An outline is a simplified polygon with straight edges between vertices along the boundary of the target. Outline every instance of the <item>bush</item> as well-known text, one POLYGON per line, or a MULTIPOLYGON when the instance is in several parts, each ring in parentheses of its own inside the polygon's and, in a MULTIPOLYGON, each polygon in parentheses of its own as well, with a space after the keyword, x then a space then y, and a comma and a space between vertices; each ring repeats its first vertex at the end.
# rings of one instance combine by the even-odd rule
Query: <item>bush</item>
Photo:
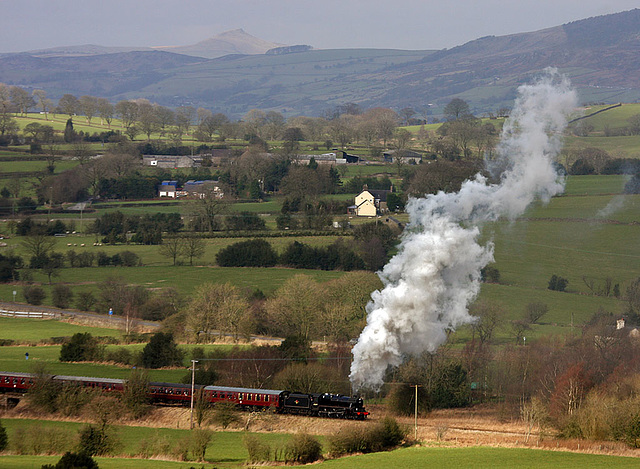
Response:
POLYGON ((355 427, 345 427, 329 438, 329 443, 330 453, 335 456, 359 452, 368 453, 393 449, 402 443, 408 433, 407 429, 399 425, 396 420, 390 417, 385 417, 382 421, 374 425, 365 427, 359 426, 355 427))
POLYGON ((23 295, 27 303, 34 305, 41 305, 43 301, 46 296, 44 289, 38 286, 32 285, 28 285, 23 288, 23 295))
POLYGON ((553 274, 549 281, 548 285, 548 289, 553 291, 557 291, 564 292, 568 283, 569 283, 567 279, 561 277, 554 274, 553 274))
POLYGON ((269 461, 271 457, 271 447, 266 443, 260 440, 257 436, 250 434, 245 434, 243 441, 249 455, 248 462, 253 464, 263 462, 269 461))
POLYGON ((36 425, 25 427, 19 427, 12 436, 11 443, 12 441, 11 449, 17 454, 23 455, 28 454, 35 455, 60 454, 69 451, 73 448, 74 442, 72 436, 69 432, 59 428, 36 425))
POLYGON ((206 450, 212 438, 213 434, 210 430, 198 429, 193 430, 188 438, 188 442, 187 446, 190 458, 190 459, 204 462, 206 450))
POLYGON ((148 393, 149 391, 148 378, 145 372, 138 370, 133 370, 125 384, 122 396, 122 401, 124 405, 134 419, 137 419, 147 414, 150 410, 148 393))
POLYGON ((215 424, 220 425, 224 430, 233 423, 239 422, 240 418, 238 417, 237 412, 236 405, 231 402, 218 402, 215 406, 211 422, 215 424))
POLYGON ((277 261, 277 255, 270 243, 262 239, 254 239, 235 243, 219 251, 216 257, 217 264, 222 267, 271 267, 275 265, 277 261))
POLYGON ((153 335, 149 343, 143 348, 141 360, 144 368, 159 368, 167 366, 182 365, 183 353, 177 347, 172 334, 159 332, 153 335))
POLYGON ((118 349, 112 350, 107 351, 105 357, 106 361, 108 361, 126 365, 132 365, 134 362, 133 355, 130 350, 124 347, 119 347, 118 349))
POLYGON ((54 305, 59 308, 67 308, 70 304, 73 297, 73 292, 69 286, 60 284, 56 284, 52 290, 52 301, 54 305))
POLYGON ((68 342, 62 345, 59 360, 65 362, 74 362, 98 360, 102 358, 105 348, 99 345, 97 339, 93 337, 90 333, 75 333, 68 342))
POLYGON ((307 434, 302 434, 294 435, 286 445, 284 454, 285 458, 285 462, 305 464, 316 461, 322 457, 322 447, 317 439, 307 434))
POLYGON ((77 453, 67 452, 61 458, 56 465, 43 465, 42 469, 97 469, 100 468, 90 455, 81 452, 77 453))
POLYGON ((104 426, 99 427, 92 425, 87 425, 79 431, 79 441, 78 446, 79 452, 90 456, 99 455, 105 455, 110 453, 115 447, 115 441, 108 431, 108 427, 104 426))
POLYGON ((54 381, 52 376, 41 372, 36 372, 37 376, 32 387, 28 391, 27 396, 30 404, 37 408, 46 412, 55 412, 58 407, 58 398, 62 387, 60 381, 54 381))
POLYGON ((92 311, 93 307, 96 305, 97 301, 95 297, 92 292, 88 291, 89 292, 81 292, 77 294, 76 301, 76 306, 78 310, 85 311, 92 311))
POLYGON ((0 421, 0 452, 4 451, 7 448, 8 444, 8 436, 5 428, 0 421))

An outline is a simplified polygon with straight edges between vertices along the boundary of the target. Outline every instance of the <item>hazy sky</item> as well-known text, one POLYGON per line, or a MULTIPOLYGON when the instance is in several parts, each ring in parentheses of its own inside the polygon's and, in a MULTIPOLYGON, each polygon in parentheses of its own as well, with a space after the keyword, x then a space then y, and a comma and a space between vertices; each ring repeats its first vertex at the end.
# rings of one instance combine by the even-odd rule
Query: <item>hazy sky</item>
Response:
POLYGON ((308 44, 318 48, 372 47, 376 48, 433 49, 449 48, 483 36, 500 35, 537 30, 593 16, 633 9, 639 5, 636 0, 362 0, 0 0, 0 52, 15 52, 59 46, 90 44, 109 46, 137 46, 188 45, 231 29, 242 28, 248 33, 266 40, 286 44, 308 44))

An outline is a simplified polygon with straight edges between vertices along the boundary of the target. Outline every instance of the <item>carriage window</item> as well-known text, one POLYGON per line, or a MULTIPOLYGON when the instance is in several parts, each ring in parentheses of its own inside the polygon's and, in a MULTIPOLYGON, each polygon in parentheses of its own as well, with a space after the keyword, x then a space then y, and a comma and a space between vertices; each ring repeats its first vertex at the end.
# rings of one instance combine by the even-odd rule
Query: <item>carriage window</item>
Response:
POLYGON ((25 380, 23 377, 21 380, 21 384, 25 385, 23 384, 25 384, 25 380))
POLYGON ((18 379, 16 378, 13 379, 13 384, 17 384, 18 383, 18 379))

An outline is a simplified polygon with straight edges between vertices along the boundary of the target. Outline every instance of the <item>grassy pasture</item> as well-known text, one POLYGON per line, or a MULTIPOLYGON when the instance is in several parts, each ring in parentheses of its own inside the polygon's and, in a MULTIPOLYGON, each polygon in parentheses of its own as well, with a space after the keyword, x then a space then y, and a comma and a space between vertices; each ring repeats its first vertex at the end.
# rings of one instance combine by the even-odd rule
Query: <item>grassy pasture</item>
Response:
MULTIPOLYGON (((139 453, 142 440, 152 441, 163 440, 173 442, 188 437, 189 433, 187 429, 154 428, 138 426, 113 426, 114 433, 120 444, 118 451, 121 455, 134 457, 139 453)), ((249 456, 243 444, 244 432, 236 432, 216 431, 205 455, 206 461, 224 467, 240 467, 249 456)), ((73 435, 77 433, 84 424, 72 422, 57 422, 42 420, 10 419, 4 419, 3 423, 7 430, 10 440, 18 428, 27 429, 34 426, 55 430, 73 435)), ((191 463, 165 462, 165 466, 155 466, 156 461, 146 461, 139 459, 117 459, 122 465, 109 466, 103 463, 113 460, 109 458, 96 458, 100 467, 110 467, 119 468, 128 467, 137 468, 174 467, 178 468, 187 467, 200 467, 202 463, 191 463)), ((291 435, 280 433, 261 433, 258 438, 273 447, 282 444, 288 440, 291 435)), ((13 457, 18 459, 37 458, 32 456, 13 457)), ((4 469, 4 458, 0 456, 0 464, 4 469)), ((30 467, 28 466, 14 466, 18 467, 30 467)))
POLYGON ((539 450, 535 449, 507 448, 474 447, 462 448, 428 447, 412 447, 389 452, 347 457, 335 460, 331 460, 321 463, 317 467, 329 469, 376 469, 384 467, 394 467, 406 469, 415 469, 427 467, 436 467, 442 469, 450 469, 469 468, 480 469, 485 468, 490 469, 503 467, 513 469, 545 468, 588 469, 616 467, 622 468, 638 466, 638 458, 631 458, 539 450))
MULTIPOLYGON (((34 363, 45 364, 48 371, 53 374, 127 379, 130 375, 132 369, 128 366, 103 363, 81 362, 73 363, 59 361, 61 345, 51 345, 49 346, 20 346, 0 347, 0 370, 16 372, 34 372, 34 363), (29 353, 29 360, 25 360, 25 353, 29 353)), ((231 350, 235 346, 228 344, 207 344, 203 345, 179 345, 180 349, 185 350, 184 368, 170 369, 147 370, 150 381, 173 382, 180 382, 187 373, 190 363, 191 350, 196 347, 203 347, 205 352, 214 350, 226 352, 231 350)), ((107 345, 106 350, 125 348, 133 353, 142 351, 146 344, 130 344, 128 345, 107 345)), ((94 336, 98 333, 88 329, 94 336)), ((241 343, 238 347, 248 347, 241 343)))
MULTIPOLYGON (((96 293, 97 284, 105 280, 108 276, 122 277, 129 284, 141 285, 153 289, 172 287, 187 295, 191 294, 197 286, 204 282, 221 283, 229 282, 241 288, 246 288, 251 291, 258 288, 268 295, 281 286, 285 281, 298 274, 306 274, 321 282, 328 281, 342 276, 344 272, 281 268, 231 268, 178 266, 174 267, 162 266, 123 268, 119 267, 105 268, 81 268, 73 269, 69 268, 61 270, 61 276, 54 281, 66 283, 72 286, 75 292, 91 290, 96 293)), ((22 294, 22 288, 12 285, 0 284, 0 299, 11 301, 13 289, 17 291, 16 301, 24 301, 22 294)), ((47 294, 44 304, 50 304, 51 288, 48 284, 42 284, 47 294)), ((45 278, 39 274, 33 277, 37 281, 47 282, 45 278)))
POLYGON ((122 332, 116 329, 82 326, 49 319, 18 318, 0 317, 0 339, 10 339, 28 342, 36 342, 54 337, 66 337, 78 333, 90 332, 93 336, 108 336, 118 338, 122 337, 122 332))
MULTIPOLYGON (((517 448, 465 447, 410 447, 388 452, 352 456, 321 462, 316 466, 330 468, 361 469, 387 467, 415 468, 432 467, 457 469, 461 467, 490 468, 502 467, 507 468, 553 468, 557 467, 583 469, 616 467, 623 468, 637 467, 637 458, 517 448)), ((205 455, 208 464, 212 463, 219 467, 242 467, 248 455, 243 443, 243 432, 216 431, 205 455)), ((177 441, 188 435, 188 430, 180 429, 114 426, 114 432, 121 445, 118 451, 124 455, 135 455, 139 451, 141 440, 160 440, 177 441)), ((36 426, 72 435, 77 433, 83 424, 72 422, 55 422, 42 420, 4 419, 3 424, 7 429, 10 441, 18 428, 27 429, 36 426)), ((198 467, 198 464, 135 459, 95 458, 102 468, 150 468, 162 467, 171 468, 198 467)), ((42 456, 1 456, 0 461, 3 468, 21 468, 38 467, 46 462, 55 462, 60 457, 42 456)), ((291 435, 279 433, 259 433, 258 438, 272 447, 283 445, 291 435)))
MULTIPOLYGON (((605 124, 612 128, 626 127, 628 124, 628 119, 632 116, 640 113, 640 104, 636 103, 625 103, 621 106, 598 114, 597 115, 586 118, 585 121, 594 126, 594 131, 601 132, 604 130, 605 124)), ((587 108, 584 112, 584 115, 587 115, 610 106, 599 105, 587 108)))

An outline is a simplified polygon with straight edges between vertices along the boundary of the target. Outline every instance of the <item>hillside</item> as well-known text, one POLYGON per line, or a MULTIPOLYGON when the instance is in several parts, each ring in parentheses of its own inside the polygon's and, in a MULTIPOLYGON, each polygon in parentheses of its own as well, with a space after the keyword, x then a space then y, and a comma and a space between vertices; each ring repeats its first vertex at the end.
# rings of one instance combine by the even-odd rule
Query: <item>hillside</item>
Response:
POLYGON ((413 51, 370 49, 315 50, 283 55, 263 55, 267 50, 278 45, 254 38, 241 30, 227 32, 191 46, 165 47, 159 50, 80 56, 77 49, 67 48, 70 53, 62 57, 45 56, 42 52, 0 56, 0 82, 47 90, 54 99, 65 93, 98 95, 114 100, 144 97, 164 105, 175 106, 186 104, 214 109, 238 117, 253 108, 274 109, 289 115, 316 115, 338 104, 354 101, 364 107, 384 106, 399 109, 409 106, 416 108, 431 104, 434 115, 454 96, 468 100, 476 114, 512 105, 516 87, 549 66, 556 67, 568 75, 579 90, 582 102, 634 102, 640 100, 640 9, 625 12, 582 20, 539 31, 498 37, 488 36, 448 50, 435 51, 413 51), (211 59, 190 56, 213 57, 223 53, 228 55, 211 59))
POLYGON ((175 53, 207 58, 215 58, 231 54, 263 54, 271 49, 284 46, 284 44, 269 42, 251 35, 240 29, 236 29, 219 34, 215 36, 192 45, 184 46, 165 46, 155 47, 155 49, 175 53))

